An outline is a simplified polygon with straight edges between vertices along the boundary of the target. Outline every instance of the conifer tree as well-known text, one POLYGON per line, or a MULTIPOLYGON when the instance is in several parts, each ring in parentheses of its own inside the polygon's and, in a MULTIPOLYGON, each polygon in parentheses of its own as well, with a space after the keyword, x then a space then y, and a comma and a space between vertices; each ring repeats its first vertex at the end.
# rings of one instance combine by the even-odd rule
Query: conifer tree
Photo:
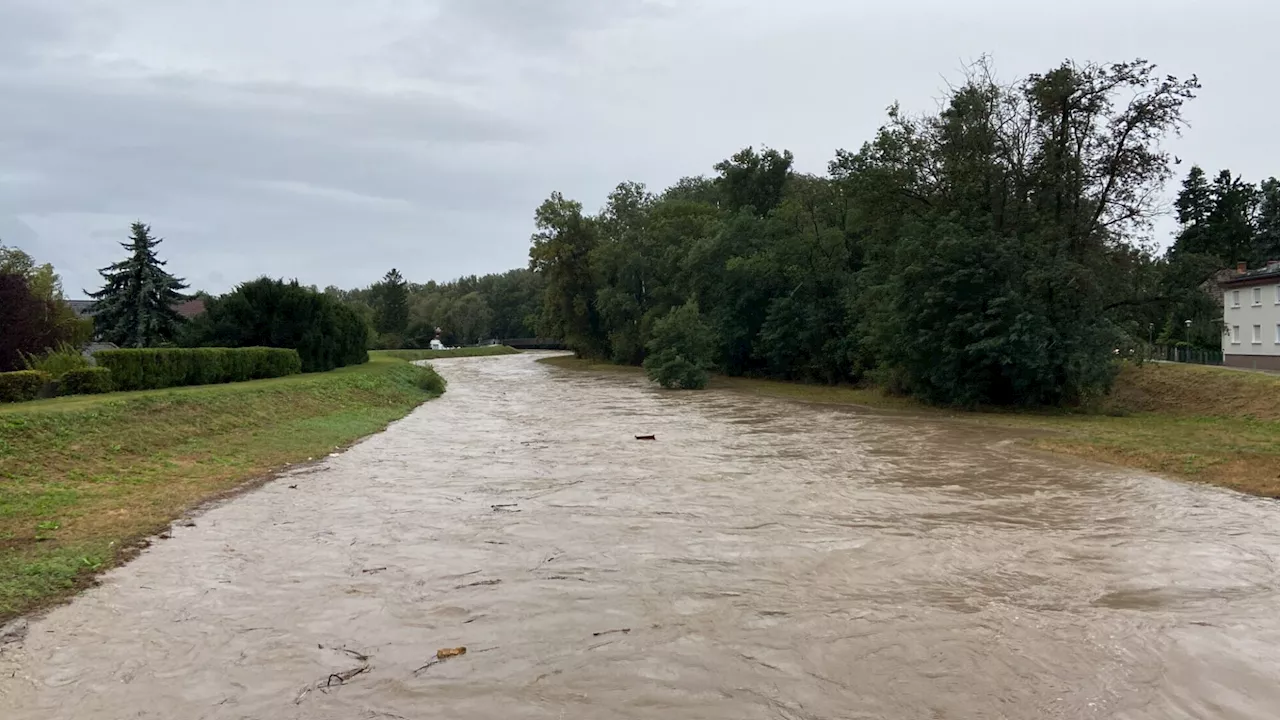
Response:
POLYGON ((187 299, 179 291, 188 287, 182 279, 174 277, 163 268, 167 264, 156 256, 155 249, 162 240, 151 235, 149 226, 140 222, 132 224, 130 241, 120 244, 131 253, 128 258, 99 271, 105 281, 103 288, 95 293, 88 293, 96 302, 95 329, 100 338, 123 347, 148 347, 172 341, 184 320, 173 307, 187 299))

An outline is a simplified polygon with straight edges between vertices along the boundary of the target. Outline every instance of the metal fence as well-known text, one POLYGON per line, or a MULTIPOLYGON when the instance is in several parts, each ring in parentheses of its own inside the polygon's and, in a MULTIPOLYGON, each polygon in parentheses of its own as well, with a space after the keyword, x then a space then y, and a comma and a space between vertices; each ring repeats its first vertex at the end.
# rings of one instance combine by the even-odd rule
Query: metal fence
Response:
POLYGON ((1208 365, 1224 365, 1224 360, 1222 351, 1186 346, 1160 345, 1149 345, 1146 349, 1146 360, 1186 363, 1208 365))

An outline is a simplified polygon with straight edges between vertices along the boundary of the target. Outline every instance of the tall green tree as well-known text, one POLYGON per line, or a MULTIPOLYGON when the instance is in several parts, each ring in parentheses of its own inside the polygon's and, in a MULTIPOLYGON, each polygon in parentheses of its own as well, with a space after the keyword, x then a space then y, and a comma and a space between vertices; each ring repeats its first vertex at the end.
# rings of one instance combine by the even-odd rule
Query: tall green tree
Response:
POLYGON ((1108 388, 1114 350, 1126 341, 1111 303, 1129 292, 1126 259, 1158 210, 1155 192, 1169 176, 1169 160, 1160 140, 1181 127, 1181 107, 1196 93, 1198 82, 1159 75, 1149 62, 1103 65, 1065 64, 1007 87, 995 81, 987 67, 980 65, 935 118, 898 121, 878 138, 879 156, 892 160, 877 176, 905 183, 898 193, 913 200, 886 244, 878 247, 871 267, 873 308, 866 325, 884 366, 906 390, 931 401, 949 404, 1053 404, 1076 401, 1108 388))
POLYGON ((596 223, 584 215, 580 203, 565 199, 558 191, 542 204, 535 213, 536 232, 533 236, 530 257, 530 269, 543 275, 548 289, 539 325, 546 336, 563 338, 567 345, 580 355, 592 357, 608 357, 607 336, 602 324, 596 300, 598 285, 590 258, 598 243, 596 223))
POLYGON ((209 303, 204 314, 194 320, 183 338, 189 345, 235 347, 261 346, 297 349, 305 372, 321 372, 348 365, 367 362, 367 324, 352 307, 330 296, 302 286, 297 282, 264 277, 238 285, 234 290, 209 303))
POLYGON ((1258 204, 1255 225, 1256 229, 1254 243, 1254 259, 1259 262, 1280 260, 1280 181, 1273 177, 1262 182, 1259 191, 1258 204))
POLYGON ((595 300, 603 324, 608 327, 612 359, 617 362, 633 364, 641 362, 644 356, 643 323, 652 301, 650 293, 656 283, 650 267, 653 253, 648 246, 651 236, 647 229, 648 218, 654 199, 642 184, 636 183, 622 183, 611 193, 599 217, 599 242, 590 259, 592 266, 597 269, 600 285, 595 300))
POLYGON ((397 341, 405 336, 409 323, 409 295, 407 282, 397 269, 392 268, 379 283, 373 286, 374 306, 374 325, 378 333, 385 336, 391 336, 397 341))
POLYGON ((749 146, 714 166, 719 174, 717 183, 721 190, 728 209, 732 211, 747 209, 759 216, 765 216, 782 201, 785 186, 790 176, 794 158, 790 151, 780 152, 766 147, 760 152, 749 146))
POLYGON ((1224 168, 1211 182, 1199 166, 1191 169, 1175 202, 1180 227, 1171 250, 1173 256, 1204 256, 1212 259, 1222 268, 1242 261, 1251 264, 1258 260, 1257 219, 1260 201, 1265 197, 1257 188, 1224 168))
POLYGON ((1205 237, 1210 217, 1214 209, 1214 196, 1205 171, 1197 165, 1191 168, 1182 183, 1180 191, 1175 201, 1176 217, 1180 226, 1177 241, 1185 252, 1203 252, 1212 242, 1205 237))
POLYGON ((462 344, 474 344, 486 340, 492 326, 493 313, 483 295, 478 292, 470 292, 457 299, 450 308, 444 323, 450 327, 453 334, 462 344))
POLYGON ((127 258, 99 271, 105 282, 101 290, 89 294, 96 302, 95 327, 100 338, 124 347, 147 347, 173 341, 184 321, 174 308, 186 299, 179 291, 188 287, 183 280, 165 271, 166 262, 159 259, 155 250, 163 239, 152 237, 149 226, 136 221, 132 224, 130 241, 120 244, 130 253, 127 258))

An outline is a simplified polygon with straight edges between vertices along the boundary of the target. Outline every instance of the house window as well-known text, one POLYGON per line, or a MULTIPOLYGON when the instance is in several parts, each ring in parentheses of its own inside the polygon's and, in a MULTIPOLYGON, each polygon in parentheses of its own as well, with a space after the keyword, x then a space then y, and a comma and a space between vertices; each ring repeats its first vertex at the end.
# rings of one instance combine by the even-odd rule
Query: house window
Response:
POLYGON ((1235 289, 1232 293, 1232 307, 1236 308, 1240 307, 1240 291, 1235 289))
POLYGON ((1261 344, 1261 325, 1253 325, 1253 335, 1252 344, 1261 344))
POLYGON ((1280 324, 1279 322, 1276 326, 1276 344, 1280 345, 1280 324))
POLYGON ((1253 290, 1253 306, 1260 306, 1262 299, 1262 291, 1260 287, 1254 287, 1253 290))
POLYGON ((1280 285, 1276 285, 1275 292, 1276 298, 1275 303, 1280 306, 1280 285))
POLYGON ((1240 329, 1238 325, 1232 325, 1231 328, 1231 344, 1240 344, 1239 335, 1240 329))

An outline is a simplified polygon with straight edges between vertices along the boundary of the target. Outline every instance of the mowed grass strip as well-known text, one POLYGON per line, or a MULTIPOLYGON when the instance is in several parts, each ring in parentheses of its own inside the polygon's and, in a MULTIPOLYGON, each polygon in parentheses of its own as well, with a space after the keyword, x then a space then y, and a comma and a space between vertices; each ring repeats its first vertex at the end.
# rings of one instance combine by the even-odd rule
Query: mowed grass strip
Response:
POLYGON ((384 428, 442 389, 435 372, 386 356, 375 356, 368 364, 322 373, 231 384, 63 398, 0 407, 0 622, 59 600, 91 582, 94 574, 127 559, 142 539, 161 531, 190 508, 291 464, 318 457, 384 428))
POLYGON ((474 357, 497 356, 519 354, 519 350, 503 345, 460 348, 450 350, 411 349, 371 351, 371 356, 380 357, 388 357, 408 361, 413 361, 443 359, 461 357, 474 357))
MULTIPOLYGON (((1150 363, 1123 366, 1110 395, 1092 407, 1071 411, 1048 410, 1015 412, 986 409, 968 412, 936 408, 871 387, 834 387, 743 378, 714 377, 709 387, 804 402, 851 405, 957 419, 996 426, 1039 431, 1027 442, 1036 448, 1224 487, 1264 497, 1280 498, 1280 376, 1193 365, 1150 363)), ((565 369, 643 374, 642 369, 559 356, 539 361, 565 369)))

